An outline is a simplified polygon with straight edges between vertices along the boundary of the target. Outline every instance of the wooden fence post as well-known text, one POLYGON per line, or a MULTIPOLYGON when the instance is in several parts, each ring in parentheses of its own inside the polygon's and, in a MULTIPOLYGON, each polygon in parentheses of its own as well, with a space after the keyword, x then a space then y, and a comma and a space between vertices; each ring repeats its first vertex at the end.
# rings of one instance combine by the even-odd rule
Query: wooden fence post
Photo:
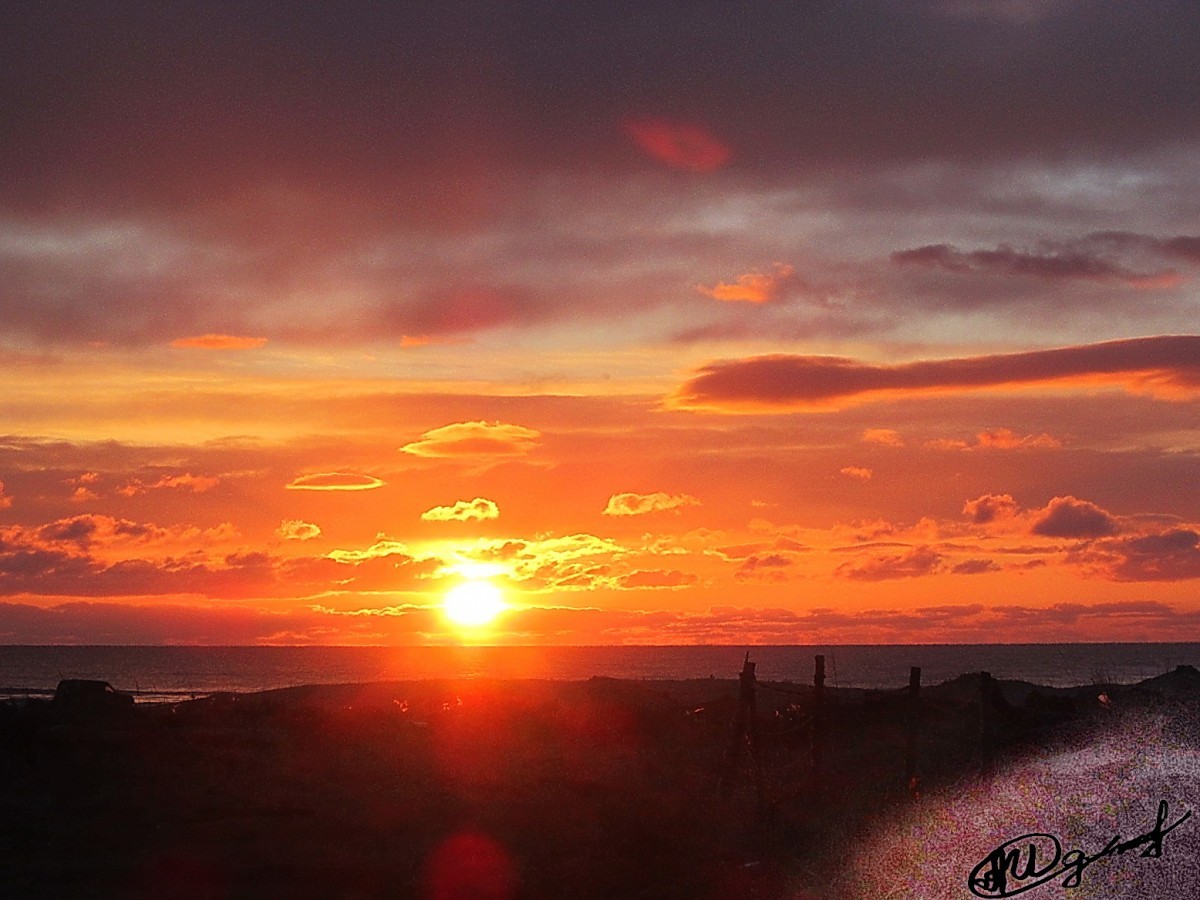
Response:
POLYGON ((811 761, 814 786, 824 767, 825 736, 825 698, 824 694, 825 672, 825 655, 816 655, 813 684, 814 688, 813 701, 813 717, 811 741, 811 761))
POLYGON ((739 674, 739 694, 730 743, 726 755, 725 775, 722 781, 722 799, 727 802, 731 799, 734 779, 740 766, 743 754, 748 748, 755 783, 756 797, 761 812, 764 796, 758 756, 758 736, 756 706, 756 664, 750 660, 750 654, 747 650, 742 670, 739 674))
POLYGON ((905 777, 909 792, 914 799, 919 799, 921 786, 917 760, 917 748, 918 742, 921 677, 921 668, 913 665, 910 669, 910 679, 908 693, 908 700, 905 757, 905 777))

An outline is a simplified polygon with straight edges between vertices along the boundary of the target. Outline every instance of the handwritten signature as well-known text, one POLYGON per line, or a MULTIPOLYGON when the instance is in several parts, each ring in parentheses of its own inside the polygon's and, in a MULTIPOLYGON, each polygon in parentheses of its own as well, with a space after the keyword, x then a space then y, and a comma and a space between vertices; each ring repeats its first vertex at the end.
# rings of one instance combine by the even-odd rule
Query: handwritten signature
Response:
POLYGON ((1159 802, 1155 825, 1144 834, 1125 840, 1116 834, 1097 854, 1089 856, 1083 850, 1073 849, 1065 853, 1057 837, 1046 833, 1029 833, 1008 841, 994 849, 968 875, 968 887, 973 895, 983 898, 1001 898, 1017 895, 1063 876, 1062 886, 1066 888, 1078 887, 1086 867, 1105 857, 1143 848, 1139 855, 1146 858, 1159 858, 1162 854, 1163 838, 1191 816, 1191 810, 1169 825, 1165 825, 1168 813, 1167 800, 1159 802))

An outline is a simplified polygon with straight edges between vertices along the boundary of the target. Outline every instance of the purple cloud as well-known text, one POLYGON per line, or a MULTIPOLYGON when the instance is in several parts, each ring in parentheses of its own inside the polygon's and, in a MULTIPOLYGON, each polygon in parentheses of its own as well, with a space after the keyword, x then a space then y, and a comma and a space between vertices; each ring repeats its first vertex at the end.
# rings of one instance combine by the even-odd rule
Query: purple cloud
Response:
POLYGON ((1121 384, 1153 376, 1156 386, 1183 391, 1200 390, 1200 335, 1149 337, 1018 353, 884 365, 864 363, 841 357, 775 355, 717 362, 707 365, 675 392, 673 399, 679 406, 716 407, 730 410, 766 408, 801 408, 887 395, 911 395, 1085 379, 1121 384))

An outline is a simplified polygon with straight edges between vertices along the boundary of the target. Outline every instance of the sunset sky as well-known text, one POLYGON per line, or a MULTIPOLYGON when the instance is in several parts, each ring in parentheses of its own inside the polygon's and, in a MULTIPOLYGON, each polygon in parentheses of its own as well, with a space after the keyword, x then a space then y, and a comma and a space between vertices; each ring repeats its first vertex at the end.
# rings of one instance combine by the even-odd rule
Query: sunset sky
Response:
POLYGON ((0 19, 0 643, 870 643, 1200 639, 1200 4, 1056 0, 870 0, 853 3, 3 3, 0 19), (490 626, 456 628, 441 613, 447 590, 486 577, 509 606, 490 626))

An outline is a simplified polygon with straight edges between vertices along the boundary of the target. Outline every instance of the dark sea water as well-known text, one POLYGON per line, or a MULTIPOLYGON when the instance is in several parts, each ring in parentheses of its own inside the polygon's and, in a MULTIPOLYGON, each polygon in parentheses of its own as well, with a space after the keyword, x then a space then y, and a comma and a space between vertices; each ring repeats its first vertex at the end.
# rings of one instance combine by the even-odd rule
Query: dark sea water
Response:
POLYGON ((1200 643, 1128 644, 954 645, 509 647, 220 647, 0 646, 0 697, 51 694, 60 678, 101 678, 146 700, 164 700, 223 691, 247 692, 299 685, 438 678, 485 677, 579 680, 596 675, 632 679, 735 678, 745 653, 749 649, 760 680, 811 682, 816 653, 826 656, 827 685, 889 689, 907 685, 910 666, 922 666, 922 683, 933 685, 967 672, 988 671, 996 678, 1021 679, 1048 686, 1068 687, 1101 682, 1132 683, 1170 670, 1180 664, 1200 665, 1200 643))

